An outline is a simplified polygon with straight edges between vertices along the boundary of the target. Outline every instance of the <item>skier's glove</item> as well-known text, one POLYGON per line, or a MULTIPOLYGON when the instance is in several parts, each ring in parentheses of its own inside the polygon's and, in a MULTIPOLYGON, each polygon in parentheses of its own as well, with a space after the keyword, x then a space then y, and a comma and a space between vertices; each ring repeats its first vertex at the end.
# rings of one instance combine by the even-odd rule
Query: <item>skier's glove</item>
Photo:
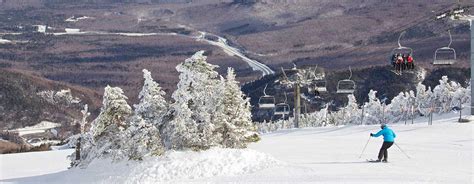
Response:
POLYGON ((370 133, 371 138, 374 134, 372 133, 370 133))

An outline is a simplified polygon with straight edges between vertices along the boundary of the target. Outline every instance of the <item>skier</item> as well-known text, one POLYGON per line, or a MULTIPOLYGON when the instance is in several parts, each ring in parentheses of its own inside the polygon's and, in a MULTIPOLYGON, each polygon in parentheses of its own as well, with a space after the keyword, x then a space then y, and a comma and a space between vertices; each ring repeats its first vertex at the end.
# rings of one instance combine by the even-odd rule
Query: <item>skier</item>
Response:
POLYGON ((378 159, 374 161, 376 162, 381 162, 379 161, 387 162, 388 160, 388 153, 387 149, 391 147, 394 143, 394 139, 396 136, 392 129, 388 128, 389 127, 385 124, 381 124, 381 130, 377 133, 376 134, 370 133, 370 136, 373 137, 378 137, 381 135, 383 135, 384 139, 384 141, 378 155, 378 159))

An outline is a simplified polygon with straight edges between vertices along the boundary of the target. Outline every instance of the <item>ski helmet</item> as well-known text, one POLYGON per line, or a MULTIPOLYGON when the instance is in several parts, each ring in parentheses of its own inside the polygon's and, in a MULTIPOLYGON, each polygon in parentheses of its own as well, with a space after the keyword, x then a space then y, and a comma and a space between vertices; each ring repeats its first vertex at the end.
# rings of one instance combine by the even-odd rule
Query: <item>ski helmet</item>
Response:
POLYGON ((384 123, 382 123, 380 127, 382 129, 388 126, 384 123))

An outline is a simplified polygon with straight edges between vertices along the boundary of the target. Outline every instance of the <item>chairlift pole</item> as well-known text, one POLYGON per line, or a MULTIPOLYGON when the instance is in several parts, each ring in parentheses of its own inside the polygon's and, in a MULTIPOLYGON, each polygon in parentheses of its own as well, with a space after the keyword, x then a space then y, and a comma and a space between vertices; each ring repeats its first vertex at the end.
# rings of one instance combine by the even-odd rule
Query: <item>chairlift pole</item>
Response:
POLYGON ((451 13, 444 13, 440 16, 436 17, 437 20, 444 19, 448 17, 449 17, 454 20, 467 21, 469 22, 471 33, 470 41, 471 41, 470 61, 471 73, 471 80, 470 78, 471 86, 471 111, 471 115, 474 115, 474 100, 472 100, 474 97, 474 86, 471 84, 474 84, 474 30, 472 24, 474 17, 473 15, 464 15, 464 12, 469 10, 469 8, 465 9, 461 12, 456 12, 453 10, 451 10, 451 13))
POLYGON ((474 30, 472 26, 472 20, 470 20, 471 39, 471 51, 470 55, 471 73, 471 81, 470 79, 471 85, 471 115, 474 115, 474 84, 473 86, 474 82, 474 30))
POLYGON ((295 100, 294 99, 295 106, 294 104, 295 109, 294 113, 295 119, 295 127, 298 128, 299 128, 299 121, 301 112, 300 89, 300 85, 301 84, 297 83, 295 85, 295 96, 294 94, 295 100))

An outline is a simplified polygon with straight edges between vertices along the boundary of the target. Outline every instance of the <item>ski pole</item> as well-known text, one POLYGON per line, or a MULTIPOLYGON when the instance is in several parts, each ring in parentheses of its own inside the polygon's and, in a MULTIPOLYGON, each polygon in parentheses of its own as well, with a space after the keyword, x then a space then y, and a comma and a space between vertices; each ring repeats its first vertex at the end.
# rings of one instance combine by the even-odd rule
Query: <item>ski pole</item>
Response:
POLYGON ((401 152, 405 154, 405 157, 406 155, 408 159, 412 159, 411 158, 408 154, 404 152, 398 144, 394 143, 399 149, 401 152))
POLYGON ((365 145, 359 157, 360 159, 363 154, 371 138, 371 136, 370 136, 365 145))

